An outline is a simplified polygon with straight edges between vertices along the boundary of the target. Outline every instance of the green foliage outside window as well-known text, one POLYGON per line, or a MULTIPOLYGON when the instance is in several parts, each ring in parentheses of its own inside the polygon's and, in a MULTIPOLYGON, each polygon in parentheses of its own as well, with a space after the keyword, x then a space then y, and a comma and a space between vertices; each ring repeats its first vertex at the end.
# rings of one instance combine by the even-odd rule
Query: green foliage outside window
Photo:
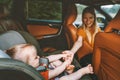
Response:
POLYGON ((28 0, 28 2, 27 9, 28 7, 27 12, 27 17, 32 19, 36 19, 49 20, 61 20, 62 18, 62 3, 61 2, 53 1, 38 0, 28 0))

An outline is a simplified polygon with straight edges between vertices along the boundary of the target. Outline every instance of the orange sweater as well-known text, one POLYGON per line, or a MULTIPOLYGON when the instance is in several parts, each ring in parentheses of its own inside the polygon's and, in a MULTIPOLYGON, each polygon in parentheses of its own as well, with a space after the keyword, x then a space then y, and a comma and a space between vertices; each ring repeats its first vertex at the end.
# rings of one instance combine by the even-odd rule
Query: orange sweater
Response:
POLYGON ((96 33, 100 32, 102 30, 97 26, 96 25, 95 31, 92 35, 89 30, 88 30, 84 28, 86 27, 82 26, 78 29, 77 34, 78 36, 82 36, 83 37, 83 41, 84 40, 89 44, 91 45, 89 46, 93 47, 94 43, 94 40, 96 33))

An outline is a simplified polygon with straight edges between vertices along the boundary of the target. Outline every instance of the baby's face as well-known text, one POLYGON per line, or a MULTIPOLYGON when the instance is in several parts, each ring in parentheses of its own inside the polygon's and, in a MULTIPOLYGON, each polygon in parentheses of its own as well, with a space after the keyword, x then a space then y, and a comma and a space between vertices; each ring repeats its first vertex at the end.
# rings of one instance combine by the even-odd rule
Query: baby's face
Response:
POLYGON ((37 56, 37 52, 35 47, 34 46, 30 46, 26 48, 26 49, 29 54, 28 55, 28 61, 27 59, 28 64, 36 68, 37 67, 39 66, 39 58, 41 57, 37 56))

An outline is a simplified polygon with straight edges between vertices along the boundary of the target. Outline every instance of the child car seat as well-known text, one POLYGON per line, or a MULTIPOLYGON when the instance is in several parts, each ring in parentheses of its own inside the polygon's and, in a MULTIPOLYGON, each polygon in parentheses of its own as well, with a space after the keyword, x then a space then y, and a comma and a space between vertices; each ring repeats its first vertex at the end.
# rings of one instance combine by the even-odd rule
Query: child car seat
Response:
POLYGON ((11 58, 9 58, 11 57, 7 55, 4 51, 0 50, 0 73, 1 77, 0 75, 0 80, 44 80, 44 78, 40 75, 38 71, 36 71, 36 69, 31 66, 24 63, 20 61, 15 60, 11 58))

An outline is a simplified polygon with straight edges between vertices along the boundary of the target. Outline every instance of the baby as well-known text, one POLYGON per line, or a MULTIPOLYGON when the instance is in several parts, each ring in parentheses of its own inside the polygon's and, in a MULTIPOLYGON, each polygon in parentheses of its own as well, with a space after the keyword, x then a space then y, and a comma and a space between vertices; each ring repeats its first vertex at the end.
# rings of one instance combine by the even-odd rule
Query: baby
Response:
MULTIPOLYGON (((59 54, 47 56, 46 58, 48 58, 50 64, 54 69, 51 70, 50 68, 47 72, 48 78, 49 79, 45 78, 47 79, 45 80, 51 79, 57 76, 66 70, 68 70, 69 75, 67 75, 60 77, 60 79, 58 80, 76 80, 80 79, 83 75, 91 73, 90 74, 94 73, 93 72, 93 69, 90 63, 89 65, 85 67, 80 69, 77 71, 73 73, 72 72, 74 68, 72 65, 71 65, 70 65, 72 61, 71 56, 71 54, 67 54, 70 53, 72 53, 71 51, 67 51, 69 52, 66 54, 59 54), (59 60, 61 59, 64 58, 64 61, 62 62, 59 60), (68 69, 72 66, 72 70, 70 70, 68 69)), ((30 44, 18 44, 20 45, 16 45, 7 50, 6 49, 6 53, 12 57, 14 59, 16 59, 24 62, 36 68, 39 67, 39 61, 40 57, 37 55, 37 51, 35 47, 36 46, 34 46, 30 44)))

